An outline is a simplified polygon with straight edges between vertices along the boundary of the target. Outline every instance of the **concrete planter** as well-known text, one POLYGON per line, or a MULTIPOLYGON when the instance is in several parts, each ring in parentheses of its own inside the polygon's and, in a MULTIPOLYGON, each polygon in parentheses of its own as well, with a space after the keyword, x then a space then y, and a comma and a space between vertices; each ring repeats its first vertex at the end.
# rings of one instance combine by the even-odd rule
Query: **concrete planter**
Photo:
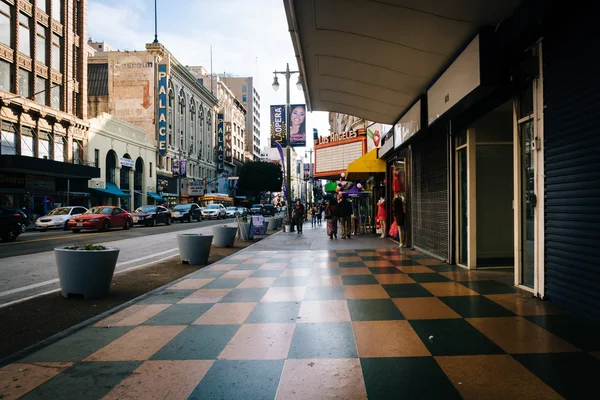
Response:
POLYGON ((270 230, 275 230, 277 227, 277 220, 274 218, 269 218, 266 220, 267 224, 267 229, 270 230))
POLYGON ((231 227, 225 225, 221 226, 213 226, 214 245, 217 247, 234 247, 235 238, 237 231, 237 227, 231 227))
POLYGON ((277 217, 277 229, 279 229, 283 224, 283 218, 281 217, 277 217))
POLYGON ((182 263, 195 265, 200 264, 207 264, 213 239, 213 235, 191 234, 179 234, 177 237, 180 254, 180 258, 182 263))
POLYGON ((94 299, 104 296, 108 294, 120 250, 117 248, 107 248, 104 250, 81 250, 67 249, 66 246, 53 249, 57 266, 62 296, 67 297, 70 295, 81 295, 86 299, 94 299))

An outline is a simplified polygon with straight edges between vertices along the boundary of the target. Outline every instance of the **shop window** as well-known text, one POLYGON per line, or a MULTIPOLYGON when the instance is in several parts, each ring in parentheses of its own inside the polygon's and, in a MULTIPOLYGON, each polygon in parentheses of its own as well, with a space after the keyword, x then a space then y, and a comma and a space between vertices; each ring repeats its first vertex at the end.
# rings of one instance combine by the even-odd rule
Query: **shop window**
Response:
POLYGON ((36 60, 42 64, 47 65, 47 36, 48 28, 38 23, 36 31, 36 60))
POLYGON ((60 22, 62 22, 62 0, 52 0, 52 17, 56 20, 60 22))
POLYGON ((1 136, 0 155, 16 155, 16 137, 14 129, 12 124, 7 122, 2 122, 1 136))
POLYGON ((43 105, 47 105, 47 79, 46 79, 42 77, 36 76, 36 88, 35 101, 43 105))
POLYGON ((12 84, 13 78, 11 64, 5 61, 0 60, 0 90, 12 92, 12 84))
POLYGON ((57 135, 55 136, 54 147, 54 159, 55 161, 64 162, 65 160, 65 140, 66 140, 63 136, 57 135))
POLYGON ((30 17, 23 13, 19 13, 19 51, 29 57, 31 57, 31 17, 30 17))
POLYGON ((25 98, 29 98, 31 94, 31 84, 30 80, 31 78, 31 74, 30 72, 23 69, 19 68, 19 95, 25 98))
POLYGON ((10 47, 12 46, 12 35, 11 22, 12 6, 1 0, 0 1, 0 42, 10 47))
POLYGON ((29 157, 35 157, 35 143, 33 135, 33 131, 29 128, 23 128, 21 134, 21 155, 29 157))

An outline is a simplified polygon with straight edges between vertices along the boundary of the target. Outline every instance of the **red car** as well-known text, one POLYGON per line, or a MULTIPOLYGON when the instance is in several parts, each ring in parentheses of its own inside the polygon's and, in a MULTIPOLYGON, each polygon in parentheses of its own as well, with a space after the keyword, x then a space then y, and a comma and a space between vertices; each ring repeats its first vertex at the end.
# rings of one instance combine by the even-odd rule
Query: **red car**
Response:
POLYGON ((126 230, 130 229, 133 225, 133 219, 131 214, 118 207, 110 206, 96 206, 98 207, 93 207, 83 214, 71 218, 68 223, 68 227, 72 229, 73 232, 77 233, 84 229, 108 231, 112 228, 122 228, 126 230))

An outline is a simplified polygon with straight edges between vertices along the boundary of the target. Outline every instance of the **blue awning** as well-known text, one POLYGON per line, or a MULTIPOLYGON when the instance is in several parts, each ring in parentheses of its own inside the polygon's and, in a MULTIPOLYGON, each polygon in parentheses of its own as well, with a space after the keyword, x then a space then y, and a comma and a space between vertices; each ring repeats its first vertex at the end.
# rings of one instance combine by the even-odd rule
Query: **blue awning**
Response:
POLYGON ((111 197, 128 198, 131 196, 125 193, 113 183, 106 183, 106 187, 105 189, 95 188, 91 188, 92 191, 99 192, 100 196, 111 197))
POLYGON ((156 193, 154 192, 147 192, 147 196, 154 198, 157 201, 163 202, 164 201, 163 198, 156 193))

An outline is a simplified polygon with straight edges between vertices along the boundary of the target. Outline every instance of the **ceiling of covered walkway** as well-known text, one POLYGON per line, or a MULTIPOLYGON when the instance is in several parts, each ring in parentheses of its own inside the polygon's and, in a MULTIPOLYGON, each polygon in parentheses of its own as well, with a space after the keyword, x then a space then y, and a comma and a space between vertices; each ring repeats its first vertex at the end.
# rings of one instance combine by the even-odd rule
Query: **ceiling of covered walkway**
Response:
POLYGON ((510 15, 522 0, 284 0, 290 32, 303 81, 306 99, 310 111, 333 111, 361 117, 371 121, 393 124, 436 79, 483 26, 495 27, 510 15))

